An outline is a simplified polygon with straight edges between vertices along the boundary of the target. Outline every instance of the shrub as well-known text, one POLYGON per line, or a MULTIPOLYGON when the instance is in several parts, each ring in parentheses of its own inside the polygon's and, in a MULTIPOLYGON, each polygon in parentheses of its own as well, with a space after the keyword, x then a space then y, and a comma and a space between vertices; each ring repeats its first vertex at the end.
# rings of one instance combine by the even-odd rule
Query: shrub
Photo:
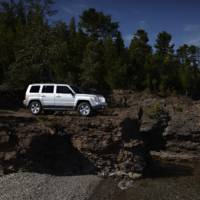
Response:
POLYGON ((158 102, 155 103, 144 108, 144 113, 148 115, 151 119, 155 119, 159 118, 162 113, 163 113, 163 109, 160 103, 158 102))

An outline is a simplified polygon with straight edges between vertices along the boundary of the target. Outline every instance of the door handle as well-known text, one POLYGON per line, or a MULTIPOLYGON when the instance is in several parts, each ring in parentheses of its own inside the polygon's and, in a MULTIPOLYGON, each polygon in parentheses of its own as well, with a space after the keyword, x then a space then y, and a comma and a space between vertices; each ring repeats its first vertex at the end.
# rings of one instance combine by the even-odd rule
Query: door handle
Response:
POLYGON ((58 95, 55 97, 59 98, 62 97, 58 95))
POLYGON ((47 97, 44 95, 40 96, 43 97, 47 97))

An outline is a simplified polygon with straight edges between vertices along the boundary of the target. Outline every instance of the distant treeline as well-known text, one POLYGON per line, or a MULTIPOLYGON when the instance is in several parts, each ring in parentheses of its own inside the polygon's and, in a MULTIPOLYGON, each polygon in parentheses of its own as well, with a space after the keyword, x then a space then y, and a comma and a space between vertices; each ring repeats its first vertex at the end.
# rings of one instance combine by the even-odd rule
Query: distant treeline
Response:
POLYGON ((93 8, 83 11, 77 23, 75 21, 73 17, 69 23, 61 21, 51 24, 51 16, 56 13, 52 8, 52 0, 7 0, 0 3, 0 83, 1 87, 7 87, 17 90, 23 90, 29 83, 38 82, 64 82, 91 88, 106 89, 122 89, 147 90, 164 94, 176 93, 196 97, 200 96, 200 74, 196 58, 197 52, 197 47, 184 44, 176 50, 171 42, 172 36, 165 31, 158 34, 154 47, 150 46, 147 32, 144 30, 137 30, 132 39, 129 47, 125 47, 117 22, 113 22, 111 16, 97 11, 93 8))

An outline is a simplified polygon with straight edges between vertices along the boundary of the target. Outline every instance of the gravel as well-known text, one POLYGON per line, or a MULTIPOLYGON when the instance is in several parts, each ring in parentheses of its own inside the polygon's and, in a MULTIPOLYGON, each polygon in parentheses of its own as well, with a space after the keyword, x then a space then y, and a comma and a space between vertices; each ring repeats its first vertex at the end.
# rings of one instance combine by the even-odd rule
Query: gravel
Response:
POLYGON ((44 200, 84 200, 89 198, 101 180, 102 179, 94 175, 70 176, 53 176, 44 174, 30 173, 18 173, 14 174, 8 175, 0 177, 0 200, 33 200, 37 199, 44 200))

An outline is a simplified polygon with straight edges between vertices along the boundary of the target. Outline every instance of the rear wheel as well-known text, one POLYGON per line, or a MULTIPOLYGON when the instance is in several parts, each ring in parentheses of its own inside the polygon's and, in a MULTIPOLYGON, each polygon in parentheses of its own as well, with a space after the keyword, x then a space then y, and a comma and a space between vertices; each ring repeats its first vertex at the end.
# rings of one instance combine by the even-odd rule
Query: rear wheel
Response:
POLYGON ((32 101, 30 104, 30 107, 29 105, 31 113, 35 115, 39 115, 40 114, 42 110, 42 106, 41 106, 40 102, 36 101, 32 101))
POLYGON ((78 107, 78 111, 81 116, 90 116, 92 112, 92 109, 89 103, 87 102, 83 102, 79 104, 78 107))

